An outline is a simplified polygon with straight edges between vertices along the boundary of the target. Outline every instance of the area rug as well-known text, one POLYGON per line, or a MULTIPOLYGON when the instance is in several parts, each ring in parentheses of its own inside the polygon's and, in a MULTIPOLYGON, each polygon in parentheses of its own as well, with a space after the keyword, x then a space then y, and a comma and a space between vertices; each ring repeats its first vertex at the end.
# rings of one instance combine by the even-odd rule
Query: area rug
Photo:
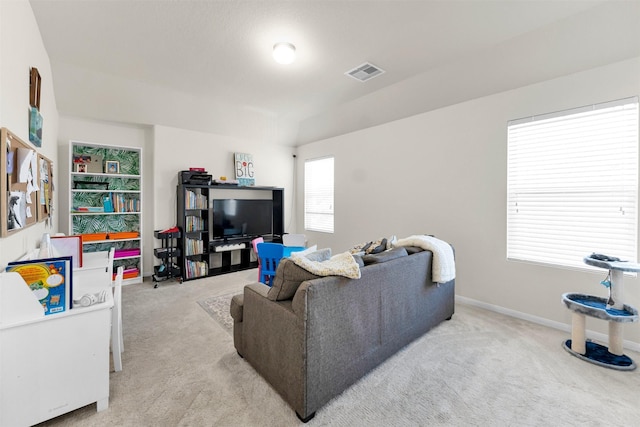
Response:
POLYGON ((235 293, 225 295, 212 297, 210 297, 196 302, 231 335, 233 332, 233 320, 230 314, 230 306, 231 300, 235 293))

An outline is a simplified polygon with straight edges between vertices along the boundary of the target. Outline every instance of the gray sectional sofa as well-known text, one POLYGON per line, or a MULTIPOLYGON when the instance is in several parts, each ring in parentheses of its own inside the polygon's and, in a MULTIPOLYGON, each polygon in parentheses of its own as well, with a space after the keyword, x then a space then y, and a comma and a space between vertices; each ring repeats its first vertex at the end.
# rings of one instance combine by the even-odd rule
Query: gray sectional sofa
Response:
POLYGON ((336 276, 318 277, 300 268, 290 260, 284 259, 279 263, 273 289, 261 283, 246 285, 243 294, 234 296, 231 305, 231 313, 234 320, 234 343, 238 353, 259 373, 263 376, 294 410, 303 423, 310 420, 317 410, 399 350, 444 320, 450 319, 454 312, 454 280, 441 284, 433 283, 431 279, 432 252, 413 248, 395 248, 382 254, 362 256, 360 280, 336 276))

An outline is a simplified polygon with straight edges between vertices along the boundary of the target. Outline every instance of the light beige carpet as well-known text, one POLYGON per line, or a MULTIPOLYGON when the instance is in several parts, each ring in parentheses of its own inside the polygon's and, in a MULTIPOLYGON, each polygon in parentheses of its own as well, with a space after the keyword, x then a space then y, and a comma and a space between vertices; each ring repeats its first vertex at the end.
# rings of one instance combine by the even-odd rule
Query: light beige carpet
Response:
MULTIPOLYGON (((320 410, 308 426, 568 426, 637 425, 640 419, 640 371, 620 372, 592 365, 569 355, 562 347, 566 333, 465 305, 458 305, 452 320, 444 323, 408 346, 320 410)), ((292 426, 301 424, 292 410, 250 366, 236 354, 231 335, 197 303, 210 297, 241 292, 243 285, 256 280, 256 270, 180 283, 175 282, 161 283, 156 290, 150 282, 123 288, 124 341, 123 372, 111 372, 110 403, 108 410, 98 413, 93 404, 44 424, 56 426, 292 426)), ((640 354, 627 352, 636 362, 640 361, 640 354)))

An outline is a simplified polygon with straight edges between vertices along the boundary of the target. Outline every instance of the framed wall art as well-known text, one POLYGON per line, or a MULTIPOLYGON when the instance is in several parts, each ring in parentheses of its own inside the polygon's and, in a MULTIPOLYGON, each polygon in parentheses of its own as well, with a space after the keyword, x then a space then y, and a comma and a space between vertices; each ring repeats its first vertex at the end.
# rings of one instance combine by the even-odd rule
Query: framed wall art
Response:
POLYGON ((106 161, 105 164, 105 173, 114 174, 116 174, 120 172, 120 168, 119 163, 118 161, 106 161))

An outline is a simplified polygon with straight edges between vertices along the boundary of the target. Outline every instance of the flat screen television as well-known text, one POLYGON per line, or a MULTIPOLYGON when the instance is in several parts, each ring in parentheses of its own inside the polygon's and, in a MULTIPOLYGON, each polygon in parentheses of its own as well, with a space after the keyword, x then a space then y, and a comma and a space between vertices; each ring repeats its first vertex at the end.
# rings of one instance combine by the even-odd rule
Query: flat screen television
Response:
POLYGON ((273 201, 265 199, 258 200, 248 199, 219 199, 213 201, 212 239, 218 239, 231 237, 252 236, 259 236, 272 234, 273 218, 273 201))

